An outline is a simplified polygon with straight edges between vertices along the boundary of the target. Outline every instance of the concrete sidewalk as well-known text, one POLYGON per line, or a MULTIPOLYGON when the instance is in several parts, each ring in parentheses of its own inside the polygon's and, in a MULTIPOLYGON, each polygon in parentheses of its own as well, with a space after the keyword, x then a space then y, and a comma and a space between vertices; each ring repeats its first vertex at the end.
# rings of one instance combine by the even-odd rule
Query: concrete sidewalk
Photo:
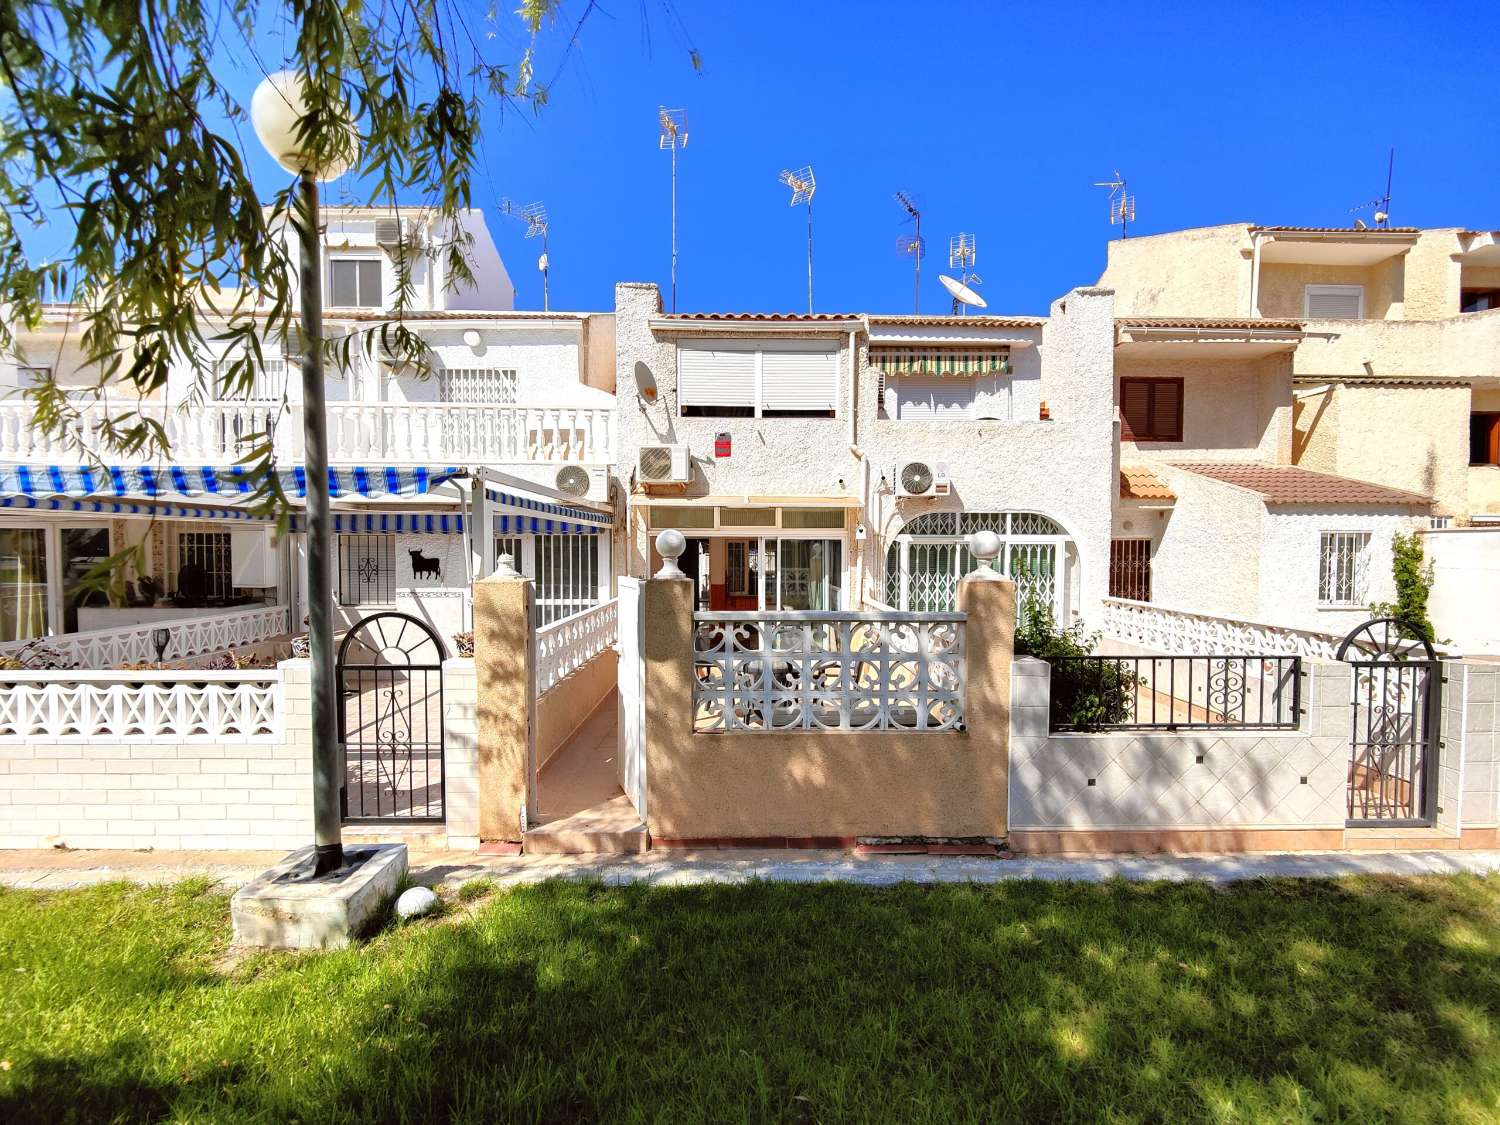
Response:
MULTIPOLYGON (((1150 856, 1091 859, 1013 858, 913 855, 857 855, 842 851, 670 850, 635 855, 490 857, 465 852, 413 851, 412 875, 420 884, 454 884, 484 876, 503 886, 534 883, 550 879, 597 879, 610 884, 639 883, 672 886, 746 882, 755 879, 802 883, 843 882, 879 886, 901 883, 990 883, 1021 879, 1096 882, 1118 877, 1131 881, 1201 881, 1220 884, 1261 877, 1323 878, 1356 875, 1412 875, 1489 874, 1500 871, 1500 851, 1286 853, 1258 855, 1150 856)), ((53 890, 124 880, 142 883, 165 883, 196 875, 213 875, 226 890, 239 887, 283 857, 279 852, 179 852, 175 853, 0 851, 0 886, 53 890)))

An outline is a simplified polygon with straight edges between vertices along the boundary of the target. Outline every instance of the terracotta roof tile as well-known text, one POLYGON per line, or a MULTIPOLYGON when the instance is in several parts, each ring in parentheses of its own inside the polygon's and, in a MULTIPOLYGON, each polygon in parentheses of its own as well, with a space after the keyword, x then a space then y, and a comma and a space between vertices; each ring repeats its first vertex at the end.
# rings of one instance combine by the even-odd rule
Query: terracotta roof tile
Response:
POLYGON ((1120 495, 1122 499, 1143 500, 1161 500, 1172 501, 1176 499, 1175 494, 1160 479, 1151 468, 1144 466, 1122 466, 1120 473, 1120 495))
POLYGON ((1431 498, 1416 493, 1345 477, 1308 470, 1301 467, 1250 462, 1189 462, 1172 464, 1174 468, 1243 488, 1259 494, 1267 505, 1364 505, 1388 507, 1399 506, 1430 508, 1431 498))
POLYGON ((890 314, 882 315, 870 314, 868 318, 871 324, 946 327, 1043 327, 1046 323, 1045 319, 1037 317, 992 315, 988 316, 944 316, 901 314, 890 314))
POLYGON ((1388 234, 1420 234, 1420 228, 1410 227, 1317 227, 1295 226, 1255 226, 1252 230, 1271 233, 1319 233, 1365 235, 1388 234))
POLYGON ((1156 328, 1256 329, 1279 331, 1301 331, 1302 323, 1296 320, 1257 318, 1225 318, 1146 316, 1117 317, 1117 325, 1126 329, 1133 327, 1156 328))
POLYGON ((804 314, 798 313, 698 312, 661 314, 658 319, 672 321, 726 321, 787 323, 841 321, 861 318, 859 313, 820 313, 804 314))

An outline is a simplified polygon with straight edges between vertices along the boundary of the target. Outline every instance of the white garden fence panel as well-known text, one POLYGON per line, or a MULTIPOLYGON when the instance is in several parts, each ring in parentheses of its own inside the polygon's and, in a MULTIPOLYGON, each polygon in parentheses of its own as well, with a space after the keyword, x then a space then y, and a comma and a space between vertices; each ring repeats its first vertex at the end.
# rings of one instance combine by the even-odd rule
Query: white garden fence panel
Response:
POLYGON ((221 671, 181 672, 88 672, 64 671, 0 673, 0 743, 93 741, 174 743, 271 741, 280 737, 282 722, 281 673, 274 670, 248 673, 221 671))
POLYGON ((289 612, 286 606, 258 606, 252 609, 225 612, 210 616, 180 619, 10 642, 0 646, 0 654, 15 655, 30 647, 32 651, 66 667, 90 669, 111 669, 123 664, 149 662, 158 660, 153 634, 162 627, 171 634, 162 659, 171 661, 242 646, 253 645, 288 633, 289 612))
POLYGON ((780 612, 768 613, 694 613, 695 729, 700 732, 814 730, 822 729, 939 731, 964 729, 966 674, 964 613, 780 612))
POLYGON ((586 664, 605 649, 616 643, 618 623, 618 600, 611 600, 539 628, 536 634, 536 693, 539 697, 565 677, 586 664))
POLYGON ((1103 632, 1107 637, 1167 654, 1284 655, 1327 660, 1334 660, 1341 638, 1337 635, 1218 617, 1161 607, 1153 604, 1106 598, 1103 603, 1103 632))

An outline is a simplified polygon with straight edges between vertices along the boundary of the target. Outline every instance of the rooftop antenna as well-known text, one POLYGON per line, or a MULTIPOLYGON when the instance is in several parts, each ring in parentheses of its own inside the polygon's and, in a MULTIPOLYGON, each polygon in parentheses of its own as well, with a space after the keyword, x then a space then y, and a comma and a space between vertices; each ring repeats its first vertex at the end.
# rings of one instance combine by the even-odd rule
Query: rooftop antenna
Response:
MULTIPOLYGON (((1388 228, 1394 164, 1394 147, 1389 153, 1387 183, 1384 195, 1350 209, 1350 214, 1373 208, 1374 212, 1372 217, 1376 228, 1388 228)), ((1362 229, 1367 229, 1362 220, 1356 220, 1356 225, 1362 229)))
POLYGON ((676 185, 677 181, 677 151, 686 147, 688 140, 688 121, 685 109, 669 109, 662 105, 658 111, 660 128, 659 149, 670 151, 671 157, 671 311, 676 313, 677 229, 676 185))
POLYGON ((1095 182, 1093 186, 1109 188, 1109 220, 1111 225, 1120 225, 1122 229, 1121 238, 1128 238, 1128 223, 1136 219, 1136 198, 1128 193, 1126 179, 1115 169, 1113 181, 1095 182))
POLYGON ((542 275, 544 291, 544 311, 550 311, 549 276, 550 262, 548 250, 549 219, 545 206, 541 201, 520 205, 509 199, 503 199, 500 205, 501 212, 526 223, 525 237, 528 239, 541 236, 543 248, 537 264, 542 275))
POLYGON ((816 190, 816 181, 812 167, 810 165, 794 171, 784 170, 779 174, 778 180, 793 191, 789 206, 805 203, 807 211, 808 284, 808 312, 810 316, 813 312, 813 249, 812 200, 816 190))
POLYGON ((959 273, 957 278, 939 274, 939 280, 952 298, 952 316, 960 315, 960 307, 967 316, 969 305, 983 309, 988 305, 972 286, 983 283, 973 268, 977 259, 976 237, 971 233, 961 232, 949 238, 949 267, 959 273))
POLYGON ((921 261, 925 253, 925 244, 921 235, 921 212, 907 192, 897 191, 894 196, 896 202, 904 208, 915 225, 915 233, 911 235, 903 235, 898 238, 897 245, 898 252, 908 255, 914 260, 914 315, 920 315, 920 279, 921 261))

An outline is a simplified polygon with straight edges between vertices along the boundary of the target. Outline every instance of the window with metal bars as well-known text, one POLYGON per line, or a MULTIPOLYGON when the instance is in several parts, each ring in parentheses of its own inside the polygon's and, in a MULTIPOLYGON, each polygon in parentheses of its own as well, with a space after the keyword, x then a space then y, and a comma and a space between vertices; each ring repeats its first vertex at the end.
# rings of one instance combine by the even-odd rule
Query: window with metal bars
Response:
POLYGON ((1367 602, 1368 562, 1371 533, 1358 531, 1321 532, 1318 599, 1320 604, 1328 606, 1361 606, 1367 602))
POLYGON ((598 537, 586 535, 529 535, 525 536, 496 536, 496 560, 503 555, 511 555, 517 570, 534 581, 534 619, 538 627, 584 611, 598 604, 600 586, 598 537))
POLYGON ((1109 597, 1149 602, 1151 598, 1151 560, 1150 556, 1151 540, 1147 538, 1117 538, 1111 540, 1109 579, 1109 597))
POLYGON ((233 596, 231 538, 228 532, 195 530, 178 532, 174 541, 174 556, 171 567, 177 599, 184 604, 200 604, 206 601, 227 599, 233 596))
POLYGON ((1016 582, 1020 599, 1040 599, 1060 622, 1064 618, 1069 585, 1071 542, 1064 528, 1048 516, 1031 512, 947 512, 926 513, 908 522, 890 544, 886 556, 886 603, 898 609, 919 612, 955 610, 958 581, 978 565, 968 550, 967 536, 977 531, 994 531, 1001 536, 1001 552, 993 567, 1016 582))
POLYGON ((439 389, 441 402, 492 405, 514 404, 518 397, 518 371, 511 368, 444 368, 439 373, 439 389))
POLYGON ((344 534, 339 536, 339 596, 342 605, 390 604, 393 600, 394 556, 394 536, 389 534, 344 534))

